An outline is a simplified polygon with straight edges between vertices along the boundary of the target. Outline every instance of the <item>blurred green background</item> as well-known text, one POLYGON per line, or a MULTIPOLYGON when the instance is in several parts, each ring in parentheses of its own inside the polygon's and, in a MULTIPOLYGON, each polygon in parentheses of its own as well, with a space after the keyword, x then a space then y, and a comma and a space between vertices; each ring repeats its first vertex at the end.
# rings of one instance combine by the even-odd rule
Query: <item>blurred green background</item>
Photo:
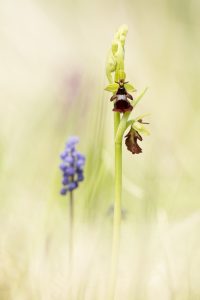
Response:
POLYGON ((174 299, 200 299, 199 277, 200 256, 197 251, 199 247, 200 209, 199 197, 200 187, 199 181, 200 167, 199 160, 200 144, 198 140, 200 124, 199 84, 200 70, 200 43, 199 26, 200 4, 199 0, 101 1, 0 0, 0 97, 1 101, 0 120, 0 225, 0 299, 60 299, 105 299, 105 265, 98 276, 98 267, 109 251, 112 215, 107 214, 113 201, 114 154, 113 149, 113 112, 108 93, 103 91, 108 82, 105 75, 105 61, 114 34, 122 23, 128 24, 129 30, 126 42, 125 67, 127 79, 136 86, 138 93, 148 85, 148 91, 134 112, 135 116, 147 112, 151 114, 149 118, 151 135, 142 142, 143 154, 134 156, 123 147, 123 208, 126 214, 122 230, 122 272, 117 299, 174 299), (75 274, 73 296, 67 297, 65 255, 67 244, 67 216, 68 200, 59 195, 61 176, 59 168, 59 156, 69 135, 76 135, 80 137, 78 149, 87 156, 85 180, 75 194, 77 249, 76 258, 79 277, 75 274), (91 257, 95 257, 96 267, 90 273, 91 257))

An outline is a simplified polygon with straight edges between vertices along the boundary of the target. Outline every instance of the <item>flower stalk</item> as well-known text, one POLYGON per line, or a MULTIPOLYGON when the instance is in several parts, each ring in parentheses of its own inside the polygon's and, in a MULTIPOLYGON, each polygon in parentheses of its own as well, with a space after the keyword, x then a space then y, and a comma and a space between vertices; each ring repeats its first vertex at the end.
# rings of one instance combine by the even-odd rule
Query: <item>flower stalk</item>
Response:
POLYGON ((120 239, 121 217, 121 207, 122 185, 122 143, 120 142, 115 142, 115 197, 114 208, 113 227, 112 248, 111 262, 110 279, 109 286, 109 300, 114 298, 116 281, 116 277, 118 264, 119 251, 120 243, 120 239))
POLYGON ((142 140, 142 138, 139 133, 144 133, 148 134, 148 130, 144 127, 142 119, 144 115, 136 118, 129 121, 129 117, 132 111, 144 95, 147 89, 144 90, 137 98, 133 99, 132 95, 128 92, 135 92, 136 90, 133 85, 125 81, 126 77, 126 74, 124 70, 124 48, 126 36, 129 28, 125 25, 122 25, 116 33, 107 59, 106 68, 106 73, 109 83, 109 85, 104 89, 113 93, 110 101, 114 101, 114 130, 115 152, 115 190, 114 209, 113 226, 112 247, 111 266, 108 299, 111 300, 115 299, 115 294, 117 275, 118 264, 120 244, 121 213, 122 207, 122 145, 124 134, 128 127, 130 127, 130 131, 126 137, 126 145, 128 150, 135 154, 142 152, 142 150, 137 143, 137 139, 142 140), (129 102, 133 100, 133 105, 129 102))
POLYGON ((74 243, 74 198, 73 191, 70 192, 69 201, 69 260, 70 270, 72 270, 73 262, 74 243))

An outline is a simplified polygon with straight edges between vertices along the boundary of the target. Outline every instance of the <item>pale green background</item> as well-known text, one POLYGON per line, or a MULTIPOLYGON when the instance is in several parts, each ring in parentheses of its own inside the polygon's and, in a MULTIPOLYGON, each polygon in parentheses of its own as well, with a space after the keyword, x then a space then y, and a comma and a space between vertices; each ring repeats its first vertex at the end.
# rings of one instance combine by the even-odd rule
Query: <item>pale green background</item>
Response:
POLYGON ((61 175, 58 168, 59 156, 69 135, 80 135, 79 149, 87 156, 85 180, 75 193, 77 237, 76 254, 83 266, 77 263, 75 280, 72 299, 104 299, 106 271, 101 263, 110 251, 109 243, 111 227, 111 217, 106 214, 113 200, 113 120, 112 105, 109 101, 110 94, 103 91, 107 83, 105 72, 105 61, 114 34, 121 24, 126 23, 130 27, 126 43, 125 68, 128 80, 136 86, 138 93, 148 85, 149 90, 133 114, 149 113, 151 135, 142 142, 143 154, 133 156, 124 146, 123 157, 123 209, 127 212, 122 231, 122 266, 118 289, 118 299, 167 299, 200 299, 199 278, 199 267, 200 189, 199 179, 200 169, 199 159, 200 145, 199 141, 200 111, 199 97, 200 89, 199 79, 200 73, 200 43, 199 26, 200 4, 199 0, 109 1, 90 1, 0 0, 0 123, 0 273, 0 300, 37 299, 66 299, 67 270, 65 266, 67 241, 67 200, 59 195, 61 175), (43 257, 46 242, 51 251, 45 254, 47 263, 43 257), (94 272, 93 265, 92 256, 97 263, 94 272))

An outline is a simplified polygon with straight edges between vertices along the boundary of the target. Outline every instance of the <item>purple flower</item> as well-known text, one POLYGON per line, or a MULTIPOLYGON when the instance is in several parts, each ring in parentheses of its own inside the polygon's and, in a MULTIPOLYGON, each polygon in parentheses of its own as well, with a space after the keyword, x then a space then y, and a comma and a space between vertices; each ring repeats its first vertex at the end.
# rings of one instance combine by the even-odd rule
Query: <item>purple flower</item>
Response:
POLYGON ((64 175, 62 182, 62 183, 64 186, 68 184, 69 182, 69 178, 68 177, 64 175))
POLYGON ((65 171, 66 169, 66 164, 65 163, 61 163, 60 166, 59 166, 62 171, 65 171))
POLYGON ((71 167, 66 167, 65 174, 69 176, 71 176, 75 175, 75 168, 70 166, 71 167))
POLYGON ((77 181, 79 182, 84 180, 84 178, 83 173, 79 173, 77 177, 77 181))
POLYGON ((68 156, 64 158, 64 162, 71 164, 73 164, 73 158, 70 156, 68 156))
POLYGON ((70 149, 70 148, 74 146, 79 142, 79 138, 75 136, 73 136, 69 138, 66 144, 66 147, 70 149))
POLYGON ((68 190, 71 191, 77 188, 78 186, 78 184, 75 180, 74 182, 70 182, 68 186, 68 190))
POLYGON ((62 188, 60 192, 61 195, 66 195, 67 193, 67 189, 66 188, 62 188))
POLYGON ((60 167, 61 171, 62 171, 63 175, 62 183, 63 187, 60 191, 61 195, 66 195, 68 191, 70 192, 77 188, 78 187, 78 183, 84 180, 83 170, 84 170, 85 161, 85 157, 82 153, 77 152, 75 147, 78 142, 79 142, 79 138, 75 136, 73 136, 68 139, 64 150, 60 155, 60 157, 62 161, 59 167, 60 167))
POLYGON ((79 160, 81 159, 77 160, 77 167, 80 168, 84 167, 85 161, 83 160, 79 160))

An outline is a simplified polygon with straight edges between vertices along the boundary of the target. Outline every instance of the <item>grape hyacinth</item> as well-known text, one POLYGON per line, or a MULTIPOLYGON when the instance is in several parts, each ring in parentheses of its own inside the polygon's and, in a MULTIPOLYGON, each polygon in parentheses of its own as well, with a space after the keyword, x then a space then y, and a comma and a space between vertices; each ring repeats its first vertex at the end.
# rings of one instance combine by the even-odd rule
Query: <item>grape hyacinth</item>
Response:
POLYGON ((60 192, 61 195, 65 195, 68 193, 66 192, 71 192, 77 188, 79 183, 80 182, 84 180, 83 169, 84 171, 85 160, 85 156, 80 153, 76 151, 75 145, 79 142, 79 138, 75 136, 73 136, 68 139, 66 146, 64 150, 61 154, 60 157, 62 161, 61 165, 60 163, 60 168, 63 174, 63 176, 62 183, 63 187, 60 192))

